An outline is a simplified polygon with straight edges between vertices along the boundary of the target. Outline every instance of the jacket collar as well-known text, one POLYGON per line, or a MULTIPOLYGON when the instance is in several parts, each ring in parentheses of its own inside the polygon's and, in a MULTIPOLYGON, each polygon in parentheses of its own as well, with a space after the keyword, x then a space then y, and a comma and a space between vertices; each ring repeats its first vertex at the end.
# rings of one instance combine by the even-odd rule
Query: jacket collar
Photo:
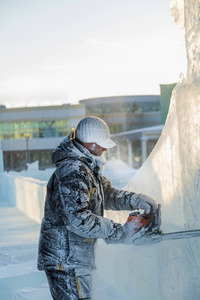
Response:
POLYGON ((93 155, 80 143, 77 141, 73 139, 72 140, 70 139, 71 131, 68 135, 53 152, 52 155, 52 159, 53 163, 57 166, 64 160, 69 158, 70 159, 80 160, 81 161, 88 165, 89 168, 98 175, 99 174, 101 170, 102 162, 101 158, 93 155))

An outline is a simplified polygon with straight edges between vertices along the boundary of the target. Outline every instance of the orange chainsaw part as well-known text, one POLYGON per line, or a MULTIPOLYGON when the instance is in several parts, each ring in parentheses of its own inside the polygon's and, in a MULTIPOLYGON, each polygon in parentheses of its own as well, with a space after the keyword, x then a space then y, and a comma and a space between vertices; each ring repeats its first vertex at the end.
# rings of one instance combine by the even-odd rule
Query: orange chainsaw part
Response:
POLYGON ((146 224, 147 226, 150 220, 150 215, 146 214, 130 214, 128 218, 128 222, 130 222, 134 224, 136 229, 136 231, 140 230, 141 228, 146 226, 146 224))

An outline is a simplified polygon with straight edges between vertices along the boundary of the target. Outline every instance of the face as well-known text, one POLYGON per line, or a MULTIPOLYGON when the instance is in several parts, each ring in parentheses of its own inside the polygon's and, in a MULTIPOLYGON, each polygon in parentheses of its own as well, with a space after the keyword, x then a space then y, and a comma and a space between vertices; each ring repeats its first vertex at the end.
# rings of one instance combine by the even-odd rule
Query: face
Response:
POLYGON ((85 143, 83 144, 86 149, 88 149, 90 153, 96 156, 101 156, 106 150, 107 152, 107 148, 103 148, 97 144, 95 143, 85 143))

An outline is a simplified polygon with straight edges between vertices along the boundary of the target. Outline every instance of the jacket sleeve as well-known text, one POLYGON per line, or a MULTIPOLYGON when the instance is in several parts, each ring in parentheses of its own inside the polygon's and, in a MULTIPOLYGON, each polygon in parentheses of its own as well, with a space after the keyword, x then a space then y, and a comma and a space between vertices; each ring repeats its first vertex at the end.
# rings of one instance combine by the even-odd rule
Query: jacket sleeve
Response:
POLYGON ((101 178, 104 193, 105 209, 108 210, 132 210, 137 208, 137 205, 139 209, 139 205, 136 204, 140 201, 141 194, 137 194, 135 193, 117 189, 113 187, 111 183, 108 179, 103 176, 101 178))
POLYGON ((112 220, 93 214, 88 208, 90 199, 87 174, 82 171, 80 172, 74 172, 64 177, 59 178, 58 186, 60 197, 62 209, 60 210, 62 219, 68 230, 69 230, 83 237, 88 238, 108 238, 112 236, 113 239, 119 239, 123 233, 123 230, 121 225, 113 222, 112 220))

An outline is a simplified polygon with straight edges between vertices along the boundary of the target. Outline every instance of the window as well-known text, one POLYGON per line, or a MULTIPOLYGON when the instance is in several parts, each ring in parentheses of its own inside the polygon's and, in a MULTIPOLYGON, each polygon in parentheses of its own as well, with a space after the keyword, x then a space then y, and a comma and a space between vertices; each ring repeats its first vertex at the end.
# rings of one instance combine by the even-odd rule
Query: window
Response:
POLYGON ((65 136, 68 134, 69 130, 69 121, 67 120, 50 120, 48 121, 42 121, 24 122, 2 123, 0 125, 0 133, 1 139, 23 139, 27 136, 30 138, 43 138, 54 137, 65 136))

